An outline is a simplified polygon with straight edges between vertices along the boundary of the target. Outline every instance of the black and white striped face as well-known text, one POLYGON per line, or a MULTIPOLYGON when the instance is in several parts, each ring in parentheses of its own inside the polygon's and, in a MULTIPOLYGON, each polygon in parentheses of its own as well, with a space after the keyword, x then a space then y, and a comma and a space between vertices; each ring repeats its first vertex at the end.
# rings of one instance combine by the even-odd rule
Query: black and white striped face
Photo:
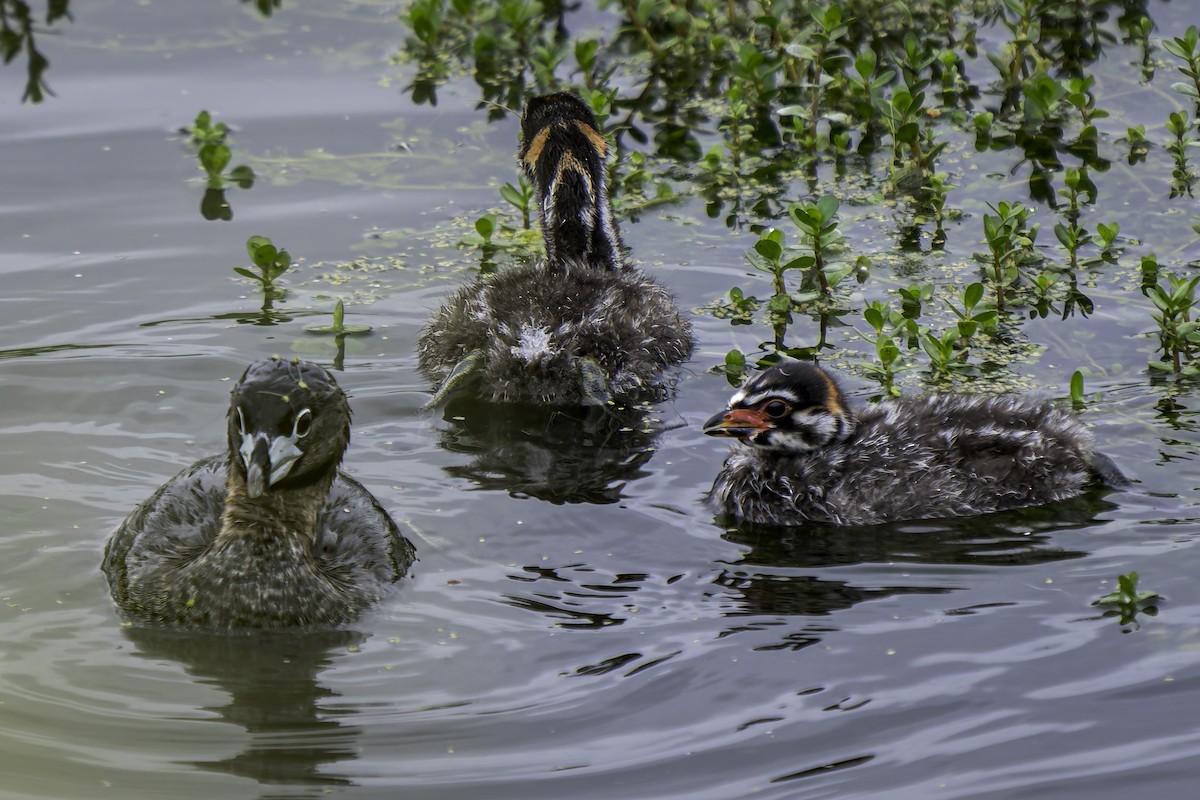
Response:
POLYGON ((279 486, 304 485, 336 468, 349 441, 350 410, 344 393, 325 369, 310 362, 274 358, 258 361, 249 366, 232 393, 227 425, 232 466, 244 475, 247 496, 252 499, 260 497, 279 486))
POLYGON ((798 453, 813 451, 845 437, 853 430, 854 422, 846 408, 842 394, 833 379, 819 367, 803 362, 788 362, 768 369, 751 379, 731 399, 727 410, 716 415, 705 423, 703 430, 707 435, 736 438, 743 443, 767 449, 798 453))

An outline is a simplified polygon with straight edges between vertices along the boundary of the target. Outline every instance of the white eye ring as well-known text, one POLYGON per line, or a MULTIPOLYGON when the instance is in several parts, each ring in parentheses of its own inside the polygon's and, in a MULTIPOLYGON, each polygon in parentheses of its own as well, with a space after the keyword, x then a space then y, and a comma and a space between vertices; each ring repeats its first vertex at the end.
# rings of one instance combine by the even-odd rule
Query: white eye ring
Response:
POLYGON ((246 426, 243 412, 240 406, 237 407, 239 430, 240 434, 244 437, 246 434, 246 426))
POLYGON ((309 408, 305 408, 296 414, 293 431, 293 439, 303 439, 310 433, 312 424, 312 413, 309 408))

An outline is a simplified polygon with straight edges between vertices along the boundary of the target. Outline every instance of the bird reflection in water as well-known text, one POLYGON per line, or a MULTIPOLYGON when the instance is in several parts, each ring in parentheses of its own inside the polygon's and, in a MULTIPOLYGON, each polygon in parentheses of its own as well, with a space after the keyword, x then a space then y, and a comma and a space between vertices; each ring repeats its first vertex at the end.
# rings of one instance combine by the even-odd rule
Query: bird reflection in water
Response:
POLYGON ((445 407, 443 418, 449 426, 442 432, 440 445, 447 450, 472 456, 470 463, 446 468, 449 475, 473 481, 479 489, 507 491, 515 496, 527 496, 555 503, 618 503, 626 483, 648 474, 642 468, 654 453, 656 440, 664 428, 645 406, 608 406, 601 408, 566 408, 547 412, 545 408, 491 403, 467 397, 452 399, 445 407))
POLYGON ((228 704, 202 709, 217 714, 222 720, 245 730, 248 739, 241 751, 228 756, 184 762, 200 769, 252 779, 264 786, 263 798, 305 798, 322 796, 332 787, 352 785, 352 779, 336 770, 336 764, 358 758, 360 727, 344 724, 343 719, 350 712, 341 706, 335 714, 322 706, 340 695, 317 681, 320 673, 330 666, 334 655, 362 642, 366 636, 348 629, 317 632, 277 631, 238 635, 213 635, 156 628, 130 628, 123 631, 144 658, 177 662, 201 684, 212 686, 230 695, 228 704))
POLYGON ((989 567, 1028 566, 1084 557, 1085 552, 1056 545, 1053 534, 1093 526, 1099 516, 1117 506, 1102 499, 1109 491, 1095 488, 1082 495, 1058 503, 971 518, 929 520, 854 528, 813 525, 799 527, 727 526, 723 539, 749 548, 738 564, 719 567, 714 582, 730 606, 726 618, 744 620, 727 628, 723 635, 786 626, 788 632, 778 642, 757 649, 799 649, 819 642, 828 633, 838 629, 828 620, 810 623, 798 631, 786 618, 797 616, 825 617, 864 601, 908 594, 949 594, 961 589, 968 576, 957 572, 954 583, 920 583, 920 578, 907 574, 903 584, 865 586, 821 576, 824 568, 868 564, 889 565, 895 562, 932 565, 965 565, 989 567))

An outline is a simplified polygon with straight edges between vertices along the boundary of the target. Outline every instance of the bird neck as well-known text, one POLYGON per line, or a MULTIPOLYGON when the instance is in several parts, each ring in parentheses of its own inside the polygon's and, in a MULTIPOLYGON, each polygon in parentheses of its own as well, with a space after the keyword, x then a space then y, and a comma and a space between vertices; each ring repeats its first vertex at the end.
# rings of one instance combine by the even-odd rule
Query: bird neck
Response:
POLYGON ((567 117, 550 119, 544 127, 533 133, 522 149, 522 163, 534 182, 548 262, 566 264, 576 259, 604 269, 617 270, 623 268, 620 240, 606 188, 604 167, 609 147, 598 130, 585 120, 567 117))
POLYGON ((226 503, 222 518, 222 528, 218 538, 227 541, 246 539, 284 543, 301 543, 307 548, 311 546, 317 534, 318 516, 328 495, 336 474, 334 469, 314 483, 295 487, 272 487, 259 497, 251 498, 247 493, 244 475, 232 464, 228 470, 226 503))

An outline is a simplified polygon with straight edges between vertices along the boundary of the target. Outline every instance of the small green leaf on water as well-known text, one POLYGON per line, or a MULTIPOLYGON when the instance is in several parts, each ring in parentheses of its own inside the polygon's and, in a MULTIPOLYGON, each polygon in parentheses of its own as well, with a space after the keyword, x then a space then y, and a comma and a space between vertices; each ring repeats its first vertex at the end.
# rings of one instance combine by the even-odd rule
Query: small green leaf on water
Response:
POLYGON ((1070 396, 1073 403, 1081 405, 1084 401, 1084 380, 1081 371, 1077 370, 1072 374, 1070 381, 1070 396))

